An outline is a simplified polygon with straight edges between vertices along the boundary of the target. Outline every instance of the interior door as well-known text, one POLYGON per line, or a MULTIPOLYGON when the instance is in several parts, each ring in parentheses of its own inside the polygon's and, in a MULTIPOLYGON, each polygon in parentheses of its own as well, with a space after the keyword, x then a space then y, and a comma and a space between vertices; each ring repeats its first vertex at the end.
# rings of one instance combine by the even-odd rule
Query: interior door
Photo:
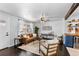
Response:
MULTIPOLYGON (((7 19, 5 20, 3 20, 4 22, 0 22, 0 49, 2 49, 8 47, 9 47, 10 43, 10 38, 9 31, 10 33, 10 29, 9 25, 10 27, 9 20, 7 19)), ((1 18, 0 21, 3 21, 2 20, 1 18)))

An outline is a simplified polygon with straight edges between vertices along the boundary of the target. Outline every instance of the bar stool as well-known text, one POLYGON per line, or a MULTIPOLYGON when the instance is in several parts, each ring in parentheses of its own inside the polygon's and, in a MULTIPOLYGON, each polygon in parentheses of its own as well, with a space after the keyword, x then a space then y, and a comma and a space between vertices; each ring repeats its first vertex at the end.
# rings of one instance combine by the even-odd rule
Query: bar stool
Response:
POLYGON ((75 36, 74 43, 74 48, 79 48, 79 37, 77 36, 75 36))

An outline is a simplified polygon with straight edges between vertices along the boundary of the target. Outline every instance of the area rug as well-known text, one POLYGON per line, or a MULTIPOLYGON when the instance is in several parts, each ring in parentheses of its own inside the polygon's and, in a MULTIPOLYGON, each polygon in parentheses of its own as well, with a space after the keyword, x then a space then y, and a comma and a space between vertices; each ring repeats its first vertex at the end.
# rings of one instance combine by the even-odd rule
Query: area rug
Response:
POLYGON ((28 51, 35 54, 40 55, 41 55, 43 54, 39 53, 39 41, 38 40, 34 41, 28 44, 17 47, 26 51, 28 51))

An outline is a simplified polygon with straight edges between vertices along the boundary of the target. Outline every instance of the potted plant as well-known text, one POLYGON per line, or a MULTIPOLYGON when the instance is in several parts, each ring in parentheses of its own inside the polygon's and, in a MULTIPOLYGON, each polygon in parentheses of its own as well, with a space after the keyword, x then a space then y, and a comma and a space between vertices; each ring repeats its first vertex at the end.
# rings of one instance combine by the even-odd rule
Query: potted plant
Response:
POLYGON ((36 33, 38 37, 38 34, 39 28, 36 26, 35 26, 34 31, 35 35, 36 33))

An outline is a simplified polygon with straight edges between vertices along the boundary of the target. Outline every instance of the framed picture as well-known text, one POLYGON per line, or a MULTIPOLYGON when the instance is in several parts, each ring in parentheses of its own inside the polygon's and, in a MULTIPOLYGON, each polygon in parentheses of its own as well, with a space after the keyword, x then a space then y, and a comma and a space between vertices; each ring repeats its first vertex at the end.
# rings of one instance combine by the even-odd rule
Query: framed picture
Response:
POLYGON ((52 30, 52 26, 44 26, 43 25, 42 30, 48 31, 52 30))

